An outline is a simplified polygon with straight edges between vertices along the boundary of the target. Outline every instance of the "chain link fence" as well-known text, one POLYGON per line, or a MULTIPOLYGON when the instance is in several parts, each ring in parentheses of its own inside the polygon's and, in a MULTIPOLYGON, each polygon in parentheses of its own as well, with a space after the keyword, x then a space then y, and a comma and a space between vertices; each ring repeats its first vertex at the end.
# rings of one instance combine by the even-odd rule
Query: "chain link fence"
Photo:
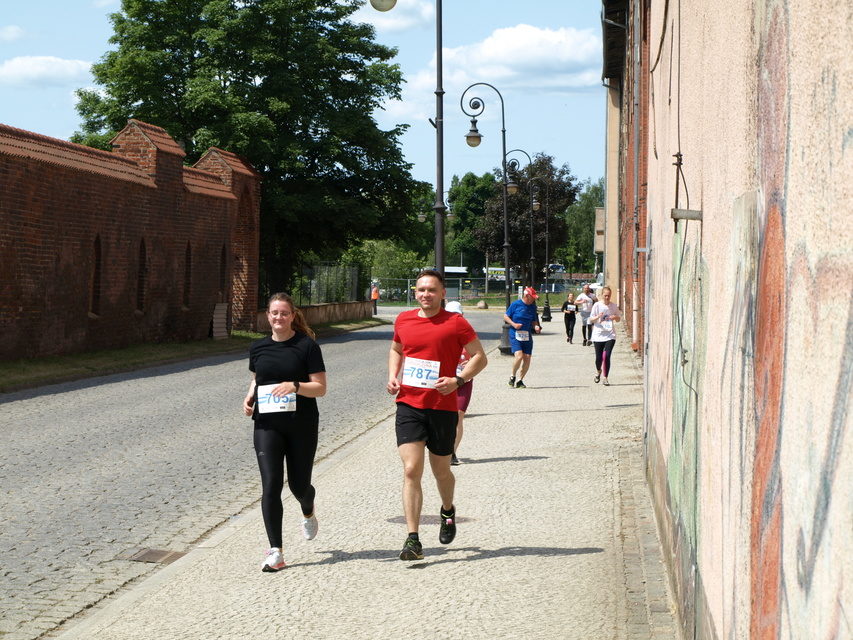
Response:
MULTIPOLYGON (((487 283, 486 278, 462 278, 446 277, 447 301, 456 300, 461 301, 484 298, 490 296, 504 295, 504 282, 492 280, 487 283)), ((414 295, 415 291, 416 279, 401 279, 379 278, 379 303, 390 303, 412 305, 416 304, 414 295)))
MULTIPOLYGON (((446 277, 446 301, 456 300, 463 302, 474 299, 480 299, 505 296, 505 284, 503 280, 479 278, 460 278, 446 277)), ((410 306, 416 305, 415 294, 416 279, 401 279, 379 278, 379 304, 396 304, 410 306)), ((548 280, 548 291, 552 294, 560 294, 579 287, 578 281, 566 279, 548 280)), ((522 285, 522 280, 514 280, 511 290, 511 295, 516 298, 522 285)), ((546 288, 544 282, 539 282, 536 287, 540 293, 544 293, 546 288)))
POLYGON ((297 306, 326 303, 349 302, 366 299, 363 295, 359 298, 359 271, 357 267, 343 265, 336 263, 322 263, 308 267, 304 267, 301 271, 301 275, 294 280, 291 295, 297 306))

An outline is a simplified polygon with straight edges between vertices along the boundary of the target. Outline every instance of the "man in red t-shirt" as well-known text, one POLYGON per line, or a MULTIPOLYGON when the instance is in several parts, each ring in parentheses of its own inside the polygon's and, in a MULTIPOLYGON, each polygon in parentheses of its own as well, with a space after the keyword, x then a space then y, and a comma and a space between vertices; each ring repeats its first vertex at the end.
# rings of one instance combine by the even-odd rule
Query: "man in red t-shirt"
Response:
POLYGON ((424 270, 418 275, 415 296, 420 308, 398 314, 388 361, 388 393, 397 396, 396 434, 399 453, 404 465, 403 504, 409 535, 399 556, 401 560, 420 560, 424 556, 418 532, 423 496, 421 481, 425 464, 425 450, 429 449, 430 464, 442 502, 440 540, 441 544, 450 544, 456 533, 454 497, 455 478, 450 468, 458 420, 456 390, 469 381, 487 365, 487 358, 475 331, 461 315, 445 311, 441 305, 446 293, 442 275, 434 270, 424 270), (463 348, 472 356, 462 376, 456 376, 456 367, 463 348))

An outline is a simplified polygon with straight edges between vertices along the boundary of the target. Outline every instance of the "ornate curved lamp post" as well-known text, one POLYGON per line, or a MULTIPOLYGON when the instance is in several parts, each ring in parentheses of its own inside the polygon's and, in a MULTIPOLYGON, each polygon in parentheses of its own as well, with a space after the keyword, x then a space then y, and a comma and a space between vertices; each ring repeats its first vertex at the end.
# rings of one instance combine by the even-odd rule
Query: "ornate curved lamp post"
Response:
POLYGON ((537 183, 534 193, 534 182, 544 184, 545 188, 545 218, 546 224, 545 243, 545 302, 542 316, 542 320, 546 322, 550 322, 552 318, 550 309, 549 290, 549 274, 550 270, 549 247, 549 216, 550 184, 537 177, 532 177, 528 186, 531 192, 532 203, 531 208, 531 257, 532 255, 532 218, 533 212, 537 212, 542 207, 537 198, 540 187, 537 183))
MULTIPOLYGON (((436 130, 436 167, 435 202, 434 206, 435 216, 435 269, 444 275, 445 268, 445 212, 447 208, 443 200, 444 168, 443 127, 444 122, 443 113, 443 62, 442 39, 442 0, 436 0, 436 67, 437 81, 435 93, 436 97, 436 116, 435 121, 430 120, 436 130)), ((391 10, 396 4, 396 0, 370 0, 371 5, 377 10, 382 12, 391 10)))
POLYGON ((482 86, 491 88, 497 95, 500 101, 501 111, 501 138, 502 146, 503 210, 504 241, 503 245, 505 285, 505 305, 507 309, 510 303, 509 253, 510 249, 507 204, 507 195, 517 193, 518 187, 514 182, 510 182, 507 170, 506 135, 505 120, 505 107, 502 95, 493 85, 486 83, 473 83, 463 93, 460 100, 461 111, 471 118, 471 128, 465 138, 469 146, 474 147, 478 146, 482 137, 477 128, 477 117, 481 115, 486 107, 483 99, 475 96, 471 98, 468 104, 470 111, 466 109, 465 96, 473 87, 482 86))
MULTIPOLYGON (((468 110, 466 110, 465 97, 468 92, 475 87, 482 86, 492 89, 497 95, 500 101, 501 111, 502 176, 503 180, 503 215, 504 237, 503 249, 504 259, 505 293, 505 309, 510 307, 510 251, 507 200, 508 195, 517 193, 519 186, 510 180, 507 170, 507 162, 505 116, 505 107, 502 95, 492 84, 480 82, 471 85, 463 91, 460 101, 461 110, 471 119, 471 127, 465 138, 469 146, 474 147, 478 146, 482 137, 477 128, 477 117, 481 115, 485 108, 484 99, 477 97, 471 97, 468 103, 468 110)), ((507 355, 511 353, 511 348, 509 342, 509 325, 504 322, 499 349, 501 353, 507 355)))
MULTIPOLYGON (((529 286, 535 289, 535 277, 533 255, 533 236, 532 215, 533 199, 531 194, 530 201, 531 212, 530 231, 531 248, 530 259, 530 277, 529 286)), ((520 169, 518 161, 514 159, 509 159, 508 164, 510 176, 517 175, 520 169)), ((527 158, 529 170, 533 165, 533 161, 529 153, 521 149, 513 149, 506 153, 508 157, 515 153, 519 153, 524 154, 527 158)), ((537 178, 529 178, 532 180, 537 178)))
MULTIPOLYGON (((445 219, 448 221, 454 220, 454 216, 451 203, 449 201, 449 192, 445 190, 444 194, 448 195, 446 207, 446 215, 445 219)), ((418 214, 418 220, 421 222, 426 222, 426 215, 422 212, 418 214)))

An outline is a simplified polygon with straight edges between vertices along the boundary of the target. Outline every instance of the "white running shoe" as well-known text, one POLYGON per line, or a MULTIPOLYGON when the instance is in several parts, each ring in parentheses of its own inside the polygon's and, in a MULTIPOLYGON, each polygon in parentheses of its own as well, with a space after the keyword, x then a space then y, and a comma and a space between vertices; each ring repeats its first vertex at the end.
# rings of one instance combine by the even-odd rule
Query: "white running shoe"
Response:
POLYGON ((315 514, 313 514, 307 518, 303 517, 302 522, 302 531, 303 535, 307 540, 311 540, 315 538, 318 532, 318 522, 315 514))
POLYGON ((286 565, 280 550, 276 548, 272 548, 267 551, 266 557, 262 565, 262 571, 267 572, 275 572, 285 568, 286 565))

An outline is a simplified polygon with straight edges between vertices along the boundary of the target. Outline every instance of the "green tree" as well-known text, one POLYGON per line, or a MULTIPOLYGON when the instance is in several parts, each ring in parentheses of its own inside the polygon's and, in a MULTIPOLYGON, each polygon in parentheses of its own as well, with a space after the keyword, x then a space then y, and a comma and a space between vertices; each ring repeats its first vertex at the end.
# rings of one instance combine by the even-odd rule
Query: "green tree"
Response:
MULTIPOLYGON (((527 284, 530 280, 529 267, 531 259, 531 225, 533 242, 533 259, 536 270, 535 283, 539 283, 544 277, 542 270, 565 245, 567 238, 567 227, 564 212, 576 199, 579 187, 567 164, 557 167, 552 156, 544 153, 534 155, 532 163, 519 169, 515 178, 520 187, 519 192, 507 198, 507 215, 509 231, 510 257, 510 267, 519 266, 527 284), (531 213, 531 178, 535 178, 532 184, 539 189, 538 199, 542 205, 540 211, 531 213), (546 261, 546 230, 548 237, 548 255, 546 261)), ((487 201, 484 215, 479 221, 474 233, 480 250, 488 253, 492 261, 502 263, 504 238, 503 213, 503 192, 502 187, 487 201)), ((494 178, 499 181, 500 171, 496 169, 494 178)))
POLYGON ((413 278, 425 265, 423 257, 414 251, 400 249, 396 242, 385 240, 380 241, 369 241, 365 244, 370 247, 374 258, 372 269, 373 280, 391 279, 397 280, 413 278))
POLYGON ((98 90, 78 90, 82 128, 73 141, 101 147, 133 117, 162 127, 186 149, 188 162, 194 162, 209 146, 216 146, 245 156, 262 175, 261 230, 262 296, 268 291, 286 289, 299 263, 312 254, 321 259, 337 259, 342 251, 364 238, 402 238, 410 235, 417 223, 411 195, 417 191, 398 141, 406 126, 380 131, 371 113, 386 99, 400 99, 400 67, 389 62, 397 51, 375 43, 373 27, 350 20, 361 0, 122 0, 122 11, 112 14, 114 49, 92 67, 98 90))
POLYGON ((487 173, 479 177, 469 172, 461 178, 453 176, 447 200, 452 207, 453 218, 447 224, 446 256, 448 264, 456 264, 457 260, 461 260, 461 265, 469 267, 469 273, 474 275, 476 271, 487 266, 485 253, 479 247, 476 235, 476 228, 485 213, 486 202, 494 196, 498 187, 493 174, 487 173))
POLYGON ((568 235, 565 245, 559 253, 568 273, 592 273, 595 267, 594 245, 595 231, 595 208, 604 206, 604 177, 594 183, 587 179, 581 184, 582 190, 576 202, 566 209, 565 217, 568 235))

